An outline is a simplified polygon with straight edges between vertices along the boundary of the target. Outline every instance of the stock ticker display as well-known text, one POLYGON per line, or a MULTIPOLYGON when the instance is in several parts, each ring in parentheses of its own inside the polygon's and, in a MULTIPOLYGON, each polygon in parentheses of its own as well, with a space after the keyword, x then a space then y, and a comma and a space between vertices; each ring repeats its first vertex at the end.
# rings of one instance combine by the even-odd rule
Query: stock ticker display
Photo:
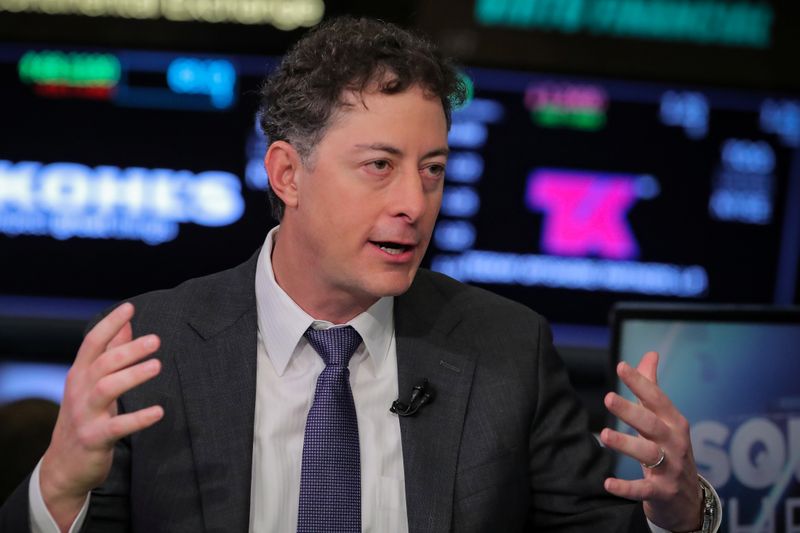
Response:
MULTIPOLYGON (((560 323, 604 324, 610 304, 619 300, 683 300, 707 302, 791 303, 796 291, 800 218, 800 96, 616 80, 589 79, 507 71, 465 69, 471 99, 455 113, 442 209, 425 264, 439 271, 521 301, 560 323)), ((0 131, 0 255, 4 258, 0 294, 116 299, 147 290, 172 286, 187 278, 233 266, 254 252, 271 226, 262 161, 266 142, 256 126, 257 91, 265 74, 278 63, 275 58, 134 50, 79 49, 49 46, 3 45, 0 49, 0 73, 4 126, 0 131)))
POLYGON ((0 136, 0 252, 9 271, 0 283, 0 293, 116 299, 149 290, 174 286, 185 279, 230 267, 248 258, 259 245, 272 224, 265 195, 266 177, 260 163, 266 146, 255 125, 258 85, 273 64, 273 59, 129 50, 70 49, 41 46, 6 46, 1 50, 4 124, 0 136))
POLYGON ((793 297, 796 267, 800 164, 800 102, 794 98, 737 91, 472 69, 468 74, 474 86, 474 100, 456 115, 450 137, 451 154, 442 211, 434 236, 430 263, 434 269, 522 301, 558 322, 603 323, 612 300, 683 300, 703 302, 790 303, 793 297))

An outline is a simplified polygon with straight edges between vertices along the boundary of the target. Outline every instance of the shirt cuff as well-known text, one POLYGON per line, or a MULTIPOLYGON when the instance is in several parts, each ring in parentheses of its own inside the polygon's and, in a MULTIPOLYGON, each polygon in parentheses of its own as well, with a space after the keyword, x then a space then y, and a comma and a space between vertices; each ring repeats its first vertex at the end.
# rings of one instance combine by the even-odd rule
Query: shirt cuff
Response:
MULTIPOLYGON (((698 476, 701 481, 713 496, 715 508, 716 507, 715 520, 710 529, 711 533, 715 533, 719 530, 722 520, 722 503, 715 489, 706 479, 699 475, 698 476)), ((653 533, 673 533, 668 530, 659 527, 654 524, 648 519, 648 524, 652 532, 653 533)))
MULTIPOLYGON (((41 493, 39 473, 41 464, 41 459, 33 471, 31 476, 28 489, 29 505, 29 512, 31 533, 60 533, 59 528, 46 506, 41 493)), ((70 528, 68 533, 77 533, 83 525, 87 514, 90 498, 90 493, 87 493, 85 501, 79 513, 70 528)))

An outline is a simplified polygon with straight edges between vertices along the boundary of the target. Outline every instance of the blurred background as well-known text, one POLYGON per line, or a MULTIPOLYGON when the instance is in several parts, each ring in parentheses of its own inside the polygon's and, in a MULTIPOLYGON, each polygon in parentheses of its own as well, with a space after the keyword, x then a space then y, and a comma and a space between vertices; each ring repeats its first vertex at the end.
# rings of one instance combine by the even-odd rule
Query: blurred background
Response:
POLYGON ((0 0, 0 376, 0 403, 33 396, 59 401, 63 379, 88 319, 117 300, 236 265, 252 254, 274 223, 269 214, 262 160, 266 141, 255 124, 259 84, 289 46, 318 22, 342 14, 378 17, 424 33, 459 62, 471 99, 455 113, 449 140, 451 149, 442 212, 424 265, 527 304, 552 322, 556 343, 597 429, 604 423, 601 395, 612 385, 607 371, 613 358, 609 314, 615 303, 630 302, 792 306, 800 301, 800 4, 787 0, 452 0, 375 2, 351 0, 0 0))

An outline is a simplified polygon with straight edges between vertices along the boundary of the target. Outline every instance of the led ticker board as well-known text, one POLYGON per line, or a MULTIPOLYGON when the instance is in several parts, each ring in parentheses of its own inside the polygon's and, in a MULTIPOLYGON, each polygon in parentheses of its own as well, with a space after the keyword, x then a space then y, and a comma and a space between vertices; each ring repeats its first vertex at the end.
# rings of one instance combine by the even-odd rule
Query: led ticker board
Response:
POLYGON ((0 47, 4 124, 0 138, 0 251, 4 265, 0 294, 116 299, 154 288, 173 286, 184 279, 232 266, 252 254, 273 222, 269 217, 265 192, 266 177, 249 158, 263 159, 266 140, 255 132, 258 85, 276 60, 272 58, 127 50, 67 49, 51 46, 7 46, 0 47))
POLYGON ((561 32, 571 34, 580 32, 616 37, 685 42, 759 48, 765 48, 770 44, 772 25, 775 15, 770 3, 735 0, 708 0, 701 2, 688 2, 680 0, 475 0, 474 18, 480 25, 561 32))
POLYGON ((800 109, 796 98, 717 89, 577 78, 476 69, 469 71, 474 87, 473 101, 455 114, 449 141, 452 152, 442 210, 429 253, 431 268, 527 303, 558 322, 604 323, 610 303, 621 300, 682 300, 710 302, 790 303, 793 298, 798 249, 797 234, 799 201, 797 185, 800 175, 800 109))
POLYGON ((113 88, 117 86, 120 78, 120 62, 113 54, 62 53, 55 51, 29 51, 24 54, 18 63, 19 78, 24 83, 34 86, 39 94, 47 96, 71 96, 101 99, 108 98, 113 88))
POLYGON ((310 27, 319 23, 325 11, 325 3, 321 0, 262 0, 255 2, 244 0, 228 0, 224 2, 210 2, 202 0, 161 0, 157 1, 127 0, 0 0, 0 12, 21 13, 32 13, 50 15, 68 15, 90 17, 109 17, 144 20, 162 19, 179 22, 200 22, 210 24, 226 23, 231 24, 254 25, 270 24, 281 30, 288 31, 301 27, 310 27))
MULTIPOLYGON (((790 300, 795 292, 798 230, 789 231, 800 215, 788 208, 791 185, 797 195, 800 99, 791 96, 618 81, 566 78, 540 74, 466 69, 472 97, 454 116, 442 209, 425 265, 526 303, 558 323, 603 324, 612 302, 627 299, 758 302, 790 300)), ((267 181, 262 162, 266 143, 255 124, 258 87, 276 58, 155 51, 4 45, 0 49, 0 89, 5 128, 0 129, 0 255, 5 259, 0 294, 118 299, 232 266, 251 255, 272 225, 265 192, 267 181)))

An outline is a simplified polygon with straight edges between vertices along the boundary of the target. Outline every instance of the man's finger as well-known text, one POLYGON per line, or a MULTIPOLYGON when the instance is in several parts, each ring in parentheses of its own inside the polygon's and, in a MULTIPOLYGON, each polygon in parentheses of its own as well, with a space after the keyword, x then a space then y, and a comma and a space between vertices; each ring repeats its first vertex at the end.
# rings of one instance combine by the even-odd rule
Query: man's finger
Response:
POLYGON ((107 346, 107 350, 109 350, 122 345, 133 340, 132 329, 130 322, 126 322, 123 326, 112 339, 107 346))
POLYGON ((645 353, 641 361, 636 367, 637 371, 650 381, 656 384, 658 383, 657 374, 659 359, 659 353, 652 351, 645 353))
POLYGON ((157 359, 151 359, 116 372, 106 376, 97 381, 91 393, 89 400, 90 406, 95 409, 105 409, 121 395, 126 392, 156 376, 160 372, 161 366, 161 362, 157 359))
POLYGON ((101 354, 106 351, 109 344, 115 337, 120 330, 130 321, 134 313, 133 305, 126 301, 112 311, 92 328, 85 337, 78 351, 75 362, 76 365, 88 365, 101 354))
POLYGON ((108 350, 95 360, 91 367, 92 371, 93 383, 106 376, 123 369, 150 355, 156 351, 160 344, 160 339, 155 335, 147 335, 108 350))
POLYGON ((118 440, 126 436, 144 429, 151 426, 163 418, 164 414, 163 408, 157 404, 134 412, 117 415, 109 419, 104 423, 103 430, 104 438, 107 444, 112 444, 118 440))
POLYGON ((674 421, 678 419, 680 414, 666 395, 658 386, 657 384, 626 363, 622 362, 617 367, 617 373, 620 378, 631 391, 641 402, 646 407, 657 415, 667 420, 674 421))
POLYGON ((658 445, 651 441, 638 437, 616 431, 609 428, 604 428, 600 434, 600 440, 606 447, 617 451, 630 457, 643 464, 653 464, 657 462, 660 457, 660 449, 658 445))
POLYGON ((666 442, 670 436, 670 428, 657 416, 651 411, 643 406, 632 402, 613 392, 609 392, 603 401, 610 412, 633 428, 643 436, 648 439, 657 442, 666 442))
POLYGON ((610 493, 623 498, 640 501, 656 499, 658 497, 656 484, 647 479, 627 480, 616 478, 607 478, 604 483, 604 488, 610 493))

